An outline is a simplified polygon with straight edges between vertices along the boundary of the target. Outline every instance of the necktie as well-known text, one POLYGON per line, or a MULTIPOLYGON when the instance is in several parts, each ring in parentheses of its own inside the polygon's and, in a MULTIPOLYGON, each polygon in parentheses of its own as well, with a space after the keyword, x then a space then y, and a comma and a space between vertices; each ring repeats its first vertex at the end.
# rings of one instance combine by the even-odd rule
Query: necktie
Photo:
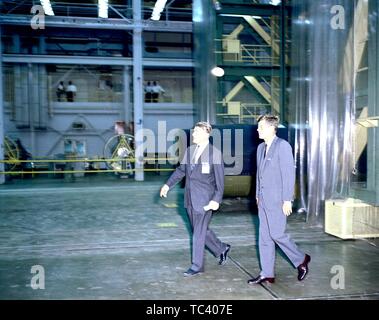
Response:
POLYGON ((266 158, 267 150, 267 145, 265 142, 264 156, 264 158, 266 158))
POLYGON ((191 170, 193 170, 195 166, 196 162, 196 159, 199 148, 199 145, 197 145, 192 156, 190 166, 191 164, 191 170))

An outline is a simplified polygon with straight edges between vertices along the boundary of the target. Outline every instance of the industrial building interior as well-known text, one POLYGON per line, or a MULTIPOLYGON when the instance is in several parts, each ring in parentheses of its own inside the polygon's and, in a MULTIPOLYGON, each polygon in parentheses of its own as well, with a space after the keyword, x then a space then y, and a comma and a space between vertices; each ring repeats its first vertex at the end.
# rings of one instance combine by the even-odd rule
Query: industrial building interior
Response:
POLYGON ((2 0, 0 6, 0 205, 0 300, 88 299, 109 300, 379 300, 379 31, 379 4, 377 0, 149 0, 40 0, 2 0), (279 136, 291 143, 296 167, 294 210, 288 219, 287 230, 299 247, 312 256, 307 278, 302 282, 296 280, 296 269, 278 248, 276 252, 276 282, 250 286, 247 279, 259 275, 258 228, 259 224, 255 199, 256 150, 258 145, 257 118, 265 114, 274 114, 280 117, 279 136), (226 169, 224 197, 219 210, 213 213, 211 227, 231 248, 227 264, 221 267, 209 251, 205 255, 205 273, 193 278, 182 277, 191 260, 191 228, 184 204, 184 184, 178 184, 166 198, 159 198, 159 190, 177 166, 192 128, 199 121, 207 121, 213 125, 213 142, 222 141, 226 169))

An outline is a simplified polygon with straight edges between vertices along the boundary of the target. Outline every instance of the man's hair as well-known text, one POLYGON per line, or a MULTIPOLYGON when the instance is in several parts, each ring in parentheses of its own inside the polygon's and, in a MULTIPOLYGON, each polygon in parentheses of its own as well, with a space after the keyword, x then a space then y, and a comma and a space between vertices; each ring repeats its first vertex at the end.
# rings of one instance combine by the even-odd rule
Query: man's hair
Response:
POLYGON ((204 128, 208 134, 210 134, 212 130, 212 126, 207 122, 198 122, 195 124, 195 128, 196 127, 204 128))
POLYGON ((258 117, 257 122, 258 123, 263 120, 264 120, 271 126, 273 126, 276 131, 279 125, 279 117, 275 115, 267 114, 266 114, 258 117))

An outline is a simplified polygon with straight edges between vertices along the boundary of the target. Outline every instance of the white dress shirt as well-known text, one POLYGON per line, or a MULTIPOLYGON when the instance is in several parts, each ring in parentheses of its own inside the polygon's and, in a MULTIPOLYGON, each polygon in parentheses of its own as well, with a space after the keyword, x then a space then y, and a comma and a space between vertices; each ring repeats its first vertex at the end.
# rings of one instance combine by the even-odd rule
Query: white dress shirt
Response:
POLYGON ((269 149, 272 144, 272 143, 276 137, 276 135, 269 141, 265 142, 266 144, 266 148, 265 157, 267 154, 269 149))
POLYGON ((209 142, 208 140, 207 142, 203 143, 197 145, 194 152, 194 158, 193 156, 194 162, 195 165, 198 161, 201 155, 207 146, 208 146, 209 142))

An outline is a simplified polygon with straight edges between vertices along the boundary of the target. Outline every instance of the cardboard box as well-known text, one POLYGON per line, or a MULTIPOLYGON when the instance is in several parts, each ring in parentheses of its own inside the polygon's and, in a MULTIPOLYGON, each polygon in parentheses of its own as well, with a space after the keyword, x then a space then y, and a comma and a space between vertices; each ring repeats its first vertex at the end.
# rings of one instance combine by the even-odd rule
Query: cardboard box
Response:
POLYGON ((325 205, 325 232, 332 235, 345 239, 368 238, 379 237, 379 207, 368 204, 356 199, 349 198, 347 199, 334 199, 326 200, 325 205))

